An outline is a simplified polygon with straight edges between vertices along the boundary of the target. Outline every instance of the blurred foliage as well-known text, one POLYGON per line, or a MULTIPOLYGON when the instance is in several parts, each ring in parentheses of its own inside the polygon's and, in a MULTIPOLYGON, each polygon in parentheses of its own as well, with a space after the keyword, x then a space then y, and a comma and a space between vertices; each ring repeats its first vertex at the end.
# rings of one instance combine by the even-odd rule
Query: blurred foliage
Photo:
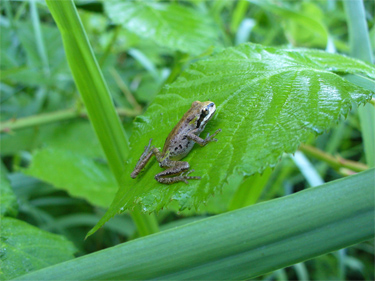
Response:
POLYGON ((20 220, 4 217, 1 222, 2 229, 0 242, 2 265, 0 275, 1 279, 11 279, 17 276, 45 267, 74 258, 73 254, 76 250, 72 243, 62 236, 49 233, 38 228, 30 225, 20 220))
MULTIPOLYGON (((0 80, 1 102, 0 119, 2 123, 0 141, 2 162, 0 183, 1 199, 1 278, 9 279, 29 271, 73 258, 73 253, 83 255, 136 238, 138 234, 130 216, 125 213, 113 219, 88 240, 84 240, 87 231, 95 225, 111 202, 117 188, 95 134, 83 111, 83 103, 75 85, 68 66, 60 34, 44 1, 0 1, 0 80), (43 125, 31 121, 22 129, 13 130, 11 124, 36 115, 46 116, 43 125), (37 241, 43 241, 42 248, 34 257, 25 258, 20 250, 30 244, 32 249, 40 247, 37 241), (48 113, 74 111, 76 115, 63 120, 48 120, 48 113), (30 241, 23 241, 25 233, 33 237, 30 241), (25 264, 21 269, 14 264, 25 264), (14 234, 21 229, 24 234, 14 234)), ((103 73, 127 134, 132 135, 134 116, 143 113, 153 101, 159 102, 156 97, 164 85, 172 83, 193 63, 201 61, 225 48, 248 42, 256 43, 264 46, 319 49, 349 55, 347 21, 342 1, 276 1, 193 1, 129 2, 115 5, 100 1, 75 1, 79 14, 103 73)), ((222 189, 197 209, 179 211, 176 202, 171 202, 170 207, 156 214, 162 230, 206 217, 297 192, 311 186, 291 157, 286 154, 275 168, 250 176, 233 174, 222 189)), ((374 280, 374 241, 369 241, 303 263, 303 267, 293 266, 256 278, 262 280, 294 280, 307 278, 314 280, 374 280)), ((306 142, 331 155, 336 155, 360 163, 366 163, 356 106, 345 120, 341 120, 331 131, 325 131, 316 139, 310 138, 306 142)), ((345 171, 334 169, 325 162, 309 156, 312 175, 318 174, 320 179, 325 182, 341 178, 345 171)), ((371 35, 375 34, 374 1, 364 1, 367 23, 371 35)), ((143 140, 136 144, 139 149, 147 144, 143 140)), ((165 135, 166 128, 162 127, 159 133, 165 135)), ((166 114, 182 115, 173 111, 166 114)), ((160 170, 155 163, 153 169, 160 170)), ((133 136, 135 142, 140 139, 133 136)), ((191 99, 196 97, 192 92, 191 99)))

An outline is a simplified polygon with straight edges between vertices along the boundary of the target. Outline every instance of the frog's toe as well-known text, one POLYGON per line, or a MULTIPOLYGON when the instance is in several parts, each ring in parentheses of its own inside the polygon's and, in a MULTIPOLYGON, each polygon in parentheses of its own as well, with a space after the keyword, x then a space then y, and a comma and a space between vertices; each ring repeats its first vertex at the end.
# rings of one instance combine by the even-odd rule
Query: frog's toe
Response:
POLYGON ((188 175, 191 173, 192 173, 196 170, 192 169, 188 171, 184 172, 186 173, 181 174, 186 177, 188 175))
POLYGON ((198 176, 183 176, 182 181, 184 181, 187 185, 188 183, 187 179, 188 180, 199 180, 202 178, 198 176))
POLYGON ((198 176, 188 176, 189 174, 194 172, 196 170, 192 169, 188 171, 182 174, 181 175, 180 177, 182 182, 183 180, 187 185, 188 183, 187 179, 188 180, 198 180, 202 178, 198 176))

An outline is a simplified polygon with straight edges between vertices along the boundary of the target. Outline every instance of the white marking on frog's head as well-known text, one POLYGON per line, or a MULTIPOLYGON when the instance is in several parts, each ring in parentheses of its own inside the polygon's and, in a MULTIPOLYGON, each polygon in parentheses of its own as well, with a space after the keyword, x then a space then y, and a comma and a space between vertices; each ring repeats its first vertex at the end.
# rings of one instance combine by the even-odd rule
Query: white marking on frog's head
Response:
POLYGON ((216 107, 214 103, 210 101, 208 101, 203 103, 202 104, 202 109, 201 107, 199 118, 197 122, 197 128, 204 128, 207 123, 211 118, 215 112, 216 111, 216 107))

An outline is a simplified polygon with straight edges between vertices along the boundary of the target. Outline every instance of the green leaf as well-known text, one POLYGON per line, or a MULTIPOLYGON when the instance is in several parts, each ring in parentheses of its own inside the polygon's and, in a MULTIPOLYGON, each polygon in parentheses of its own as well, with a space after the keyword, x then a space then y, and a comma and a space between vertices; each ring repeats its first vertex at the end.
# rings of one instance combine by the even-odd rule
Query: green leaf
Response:
POLYGON ((94 160, 88 157, 67 150, 47 148, 35 152, 31 165, 24 173, 42 180, 51 184, 57 188, 65 190, 73 196, 80 197, 88 200, 91 204, 103 207, 108 207, 112 200, 117 188, 116 182, 107 165, 94 160))
POLYGON ((92 204, 103 207, 108 207, 115 194, 117 187, 112 175, 104 161, 103 153, 91 125, 85 119, 60 125, 58 130, 44 140, 44 149, 35 152, 31 165, 24 173, 38 178, 51 184, 56 187, 67 191, 73 196, 84 198, 92 204))
POLYGON ((349 57, 342 55, 337 54, 333 54, 326 52, 317 50, 305 49, 297 49, 300 54, 307 59, 306 63, 308 64, 311 63, 318 66, 319 68, 323 69, 339 74, 357 74, 361 76, 367 77, 374 82, 375 78, 375 70, 374 66, 365 62, 349 57))
MULTIPOLYGON (((1 69, 12 67, 16 67, 23 60, 12 44, 13 40, 0 40, 0 63, 1 69)), ((2 38, 12 38, 12 36, 14 32, 10 27, 4 26, 4 24, 0 24, 0 31, 2 38)))
POLYGON ((76 120, 76 121, 63 124, 59 126, 60 129, 55 131, 48 139, 45 139, 45 146, 59 149, 64 150, 68 150, 76 155, 80 155, 89 157, 94 158, 105 158, 99 142, 95 135, 95 134, 91 125, 87 120, 76 120))
POLYGON ((247 0, 251 3, 258 5, 264 9, 271 12, 276 16, 281 17, 284 21, 284 29, 287 37, 292 44, 301 46, 318 46, 323 47, 327 44, 328 36, 328 31, 321 18, 321 11, 317 6, 311 3, 302 3, 302 8, 305 10, 301 12, 292 10, 288 6, 287 2, 283 2, 275 3, 271 1, 263 0, 247 0), (309 11, 309 9, 313 9, 313 11, 309 11))
POLYGON ((74 258, 73 254, 76 250, 73 244, 64 237, 41 230, 22 221, 13 218, 1 217, 0 259, 1 259, 0 279, 8 280, 27 273, 31 271, 39 269, 53 265, 74 258))
POLYGON ((28 128, 14 132, 13 134, 2 134, 0 138, 1 152, 1 156, 7 156, 11 155, 16 154, 20 151, 25 150, 32 150, 44 143, 46 139, 48 139, 53 133, 59 129, 59 124, 50 124, 42 126, 36 131, 35 128, 28 128))
POLYGON ((153 40, 159 45, 171 48, 171 49, 193 54, 200 54, 212 45, 218 45, 218 31, 211 17, 197 10, 182 5, 170 4, 160 2, 140 1, 125 1, 113 0, 104 2, 106 12, 113 22, 121 25, 128 30, 144 38, 153 40))
POLYGON ((345 71, 366 75, 374 79, 375 69, 371 66, 359 61, 341 56, 315 51, 303 51, 273 48, 250 44, 244 44, 234 48, 230 48, 211 58, 194 64, 174 83, 164 89, 150 106, 145 114, 137 118, 131 140, 132 150, 124 178, 124 184, 120 189, 110 208, 97 226, 101 225, 116 213, 139 204, 146 213, 164 208, 172 199, 178 201, 181 208, 190 208, 206 201, 209 196, 219 190, 228 177, 234 173, 240 173, 248 175, 263 171, 266 167, 275 166, 284 152, 293 153, 302 142, 312 133, 321 133, 330 128, 333 123, 338 121, 341 114, 347 114, 353 103, 361 104, 369 100, 373 93, 347 81, 328 70, 345 71), (170 185, 158 184, 153 177, 162 170, 153 160, 148 163, 144 172, 136 180, 130 179, 130 174, 150 138, 154 138, 154 145, 160 147, 170 131, 195 100, 211 100, 216 103, 217 112, 202 134, 204 136, 221 128, 217 143, 211 143, 205 147, 195 147, 185 159, 195 171, 193 175, 202 176, 201 180, 190 181, 188 185, 181 183, 170 185))
POLYGON ((198 221, 129 242, 20 277, 19 280, 151 280, 248 280, 260 275, 342 248, 373 238, 375 231, 374 218, 375 204, 374 197, 375 169, 368 171, 287 196, 198 221))
MULTIPOLYGON (((40 68, 44 66, 42 60, 38 51, 38 41, 35 36, 35 33, 32 26, 32 22, 27 21, 23 22, 17 22, 17 35, 26 54, 27 59, 29 67, 36 67, 40 68)), ((48 57, 47 59, 51 67, 57 67, 62 64, 66 64, 66 60, 64 60, 64 54, 62 48, 62 43, 60 35, 59 37, 59 32, 55 25, 53 26, 45 24, 41 24, 41 31, 43 35, 45 42, 47 42, 46 47, 46 54, 48 57)))
MULTIPOLYGON (((69 80, 65 81, 62 81, 61 77, 70 76, 66 61, 61 39, 58 28, 57 27, 45 24, 40 24, 40 30, 43 35, 44 41, 47 42, 45 52, 43 52, 45 61, 48 61, 48 66, 41 59, 41 55, 38 51, 38 46, 43 44, 36 39, 31 21, 19 21, 17 23, 15 36, 7 30, 9 29, 3 28, 7 33, 9 40, 2 40, 5 41, 20 41, 23 52, 28 65, 19 66, 8 64, 3 67, 1 71, 1 81, 5 81, 8 83, 20 83, 25 85, 38 87, 42 85, 54 88, 62 89, 69 80), (51 68, 51 72, 46 80, 46 72, 47 68, 51 68)), ((11 57, 14 50, 14 46, 5 46, 2 56, 0 57, 11 57)))
POLYGON ((24 173, 49 183, 56 187, 67 191, 73 196, 84 198, 92 204, 103 207, 108 207, 112 200, 117 188, 116 182, 107 165, 85 156, 65 150, 59 149, 47 148, 35 152, 30 167, 24 173))
POLYGON ((16 216, 18 212, 18 206, 17 199, 13 191, 8 178, 7 177, 7 172, 6 168, 2 162, 0 164, 0 195, 1 193, 0 200, 0 215, 3 216, 16 216))

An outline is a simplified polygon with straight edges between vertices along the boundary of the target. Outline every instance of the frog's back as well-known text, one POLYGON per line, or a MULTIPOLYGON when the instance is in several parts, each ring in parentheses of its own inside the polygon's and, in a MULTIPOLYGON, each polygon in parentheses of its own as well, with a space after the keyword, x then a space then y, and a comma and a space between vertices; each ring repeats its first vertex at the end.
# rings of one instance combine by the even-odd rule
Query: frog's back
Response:
POLYGON ((192 111, 196 109, 192 108, 186 112, 182 118, 169 134, 164 144, 162 155, 165 156, 169 150, 169 158, 172 160, 179 160, 185 157, 190 151, 193 147, 194 143, 191 139, 187 138, 186 134, 195 128, 193 120, 197 117, 192 111))

